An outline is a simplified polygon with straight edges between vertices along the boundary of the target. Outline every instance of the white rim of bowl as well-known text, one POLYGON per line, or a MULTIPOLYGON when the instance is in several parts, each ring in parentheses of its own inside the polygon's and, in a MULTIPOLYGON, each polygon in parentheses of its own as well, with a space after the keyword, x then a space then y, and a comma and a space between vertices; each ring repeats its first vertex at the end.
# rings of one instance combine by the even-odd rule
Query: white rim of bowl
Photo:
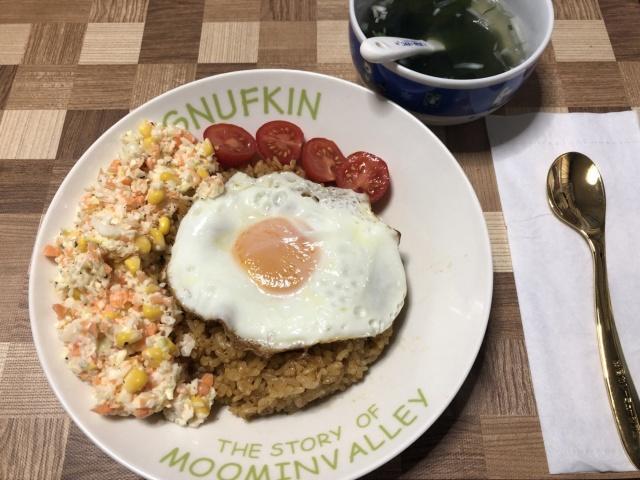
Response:
MULTIPOLYGON (((464 90, 481 88, 501 83, 515 77, 534 64, 538 59, 547 46, 551 38, 554 25, 554 11, 552 0, 541 0, 546 8, 546 30, 543 40, 535 51, 523 62, 517 66, 500 74, 483 78, 466 80, 442 78, 428 75, 420 73, 403 66, 396 62, 380 64, 385 68, 403 77, 427 86, 464 90)), ((355 0, 349 0, 349 21, 359 41, 363 42, 366 38, 356 18, 355 13, 355 0)))
MULTIPOLYGON (((111 458, 135 473, 151 480, 167 480, 151 475, 128 463, 111 451, 109 447, 98 440, 65 401, 46 362, 42 348, 37 340, 42 335, 35 319, 34 304, 37 298, 34 277, 34 266, 40 258, 42 248, 46 241, 42 236, 44 222, 50 222, 49 217, 61 201, 62 191, 71 181, 71 173, 82 168, 86 157, 90 156, 97 148, 97 144, 102 138, 110 135, 131 117, 149 104, 201 83, 205 83, 213 78, 232 76, 241 76, 268 73, 266 74, 298 75, 316 77, 334 82, 372 94, 370 89, 339 78, 308 71, 285 69, 257 69, 229 72, 208 77, 182 85, 153 98, 130 112, 104 132, 81 156, 64 178, 49 205, 37 232, 30 261, 29 274, 28 297, 30 324, 38 359, 49 384, 57 398, 73 421, 90 440, 111 458)), ((461 379, 444 404, 435 414, 434 421, 418 429, 395 448, 349 476, 342 477, 346 480, 354 480, 376 469, 398 455, 412 444, 435 423, 459 392, 474 365, 486 334, 492 301, 493 287, 493 264, 487 225, 481 221, 479 226, 483 230, 485 267, 488 273, 485 279, 486 289, 484 293, 487 302, 481 316, 484 322, 482 334, 473 348, 473 353, 461 379)), ((423 132, 445 151, 448 158, 460 175, 471 197, 474 211, 481 219, 483 215, 479 200, 469 180, 451 152, 435 134, 409 112, 386 98, 380 100, 390 104, 397 109, 398 113, 419 125, 423 132)))

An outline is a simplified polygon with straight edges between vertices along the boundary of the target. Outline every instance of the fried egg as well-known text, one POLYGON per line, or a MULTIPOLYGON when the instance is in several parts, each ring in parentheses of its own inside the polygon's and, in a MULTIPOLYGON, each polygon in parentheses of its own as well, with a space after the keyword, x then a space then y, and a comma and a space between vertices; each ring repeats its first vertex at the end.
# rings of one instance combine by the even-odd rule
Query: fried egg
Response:
POLYGON ((227 182, 224 193, 215 198, 197 200, 192 206, 179 226, 167 272, 170 286, 184 308, 206 320, 219 320, 240 339, 263 350, 280 351, 347 339, 376 336, 389 328, 403 306, 407 288, 404 268, 399 253, 399 234, 373 214, 367 196, 350 190, 328 187, 303 179, 291 172, 269 174, 256 179, 238 172, 227 182))

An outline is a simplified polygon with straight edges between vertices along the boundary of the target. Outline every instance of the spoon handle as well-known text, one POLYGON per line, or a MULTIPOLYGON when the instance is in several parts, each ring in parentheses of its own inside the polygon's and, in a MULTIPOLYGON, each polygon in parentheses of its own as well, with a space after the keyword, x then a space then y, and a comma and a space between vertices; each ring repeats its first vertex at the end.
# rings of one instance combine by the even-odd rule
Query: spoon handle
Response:
POLYGON ((636 468, 640 468, 640 422, 638 416, 640 412, 640 402, 625 360, 615 325, 609 294, 606 266, 604 235, 600 238, 591 238, 589 242, 594 259, 596 323, 600 356, 610 403, 621 440, 630 459, 636 468))
POLYGON ((360 45, 360 52, 363 58, 371 63, 385 63, 419 54, 430 54, 444 49, 444 45, 436 40, 420 40, 395 37, 372 37, 367 39, 360 45))

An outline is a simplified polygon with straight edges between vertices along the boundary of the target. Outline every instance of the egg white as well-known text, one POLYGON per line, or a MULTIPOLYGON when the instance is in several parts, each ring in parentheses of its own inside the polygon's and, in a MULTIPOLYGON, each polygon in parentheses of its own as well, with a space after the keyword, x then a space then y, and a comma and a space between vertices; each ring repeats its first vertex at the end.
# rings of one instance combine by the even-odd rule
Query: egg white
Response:
POLYGON ((403 306, 407 288, 405 274, 398 248, 399 234, 373 214, 366 196, 349 190, 323 186, 301 178, 289 172, 271 174, 255 179, 238 172, 227 182, 224 193, 216 198, 197 200, 179 225, 168 268, 169 283, 176 297, 186 309, 207 320, 220 320, 239 338, 263 349, 277 351, 303 347, 344 339, 375 336, 389 328, 403 306), (308 227, 303 232, 321 251, 317 265, 310 277, 297 291, 283 295, 264 292, 254 284, 232 254, 232 247, 239 233, 252 224, 273 217, 283 217, 308 227))

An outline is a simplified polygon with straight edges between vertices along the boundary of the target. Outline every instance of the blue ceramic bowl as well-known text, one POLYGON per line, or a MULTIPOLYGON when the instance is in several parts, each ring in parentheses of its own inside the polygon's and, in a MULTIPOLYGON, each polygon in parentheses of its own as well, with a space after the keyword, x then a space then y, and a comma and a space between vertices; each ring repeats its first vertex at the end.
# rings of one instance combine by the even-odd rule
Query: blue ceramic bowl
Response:
POLYGON ((436 125, 450 125, 468 122, 487 115, 508 102, 531 73, 550 39, 553 28, 554 18, 552 0, 503 0, 506 7, 514 16, 514 26, 518 29, 527 53, 527 58, 519 65, 501 74, 484 78, 469 80, 446 79, 422 74, 407 68, 395 62, 384 64, 373 64, 365 61, 360 54, 360 45, 366 38, 360 26, 360 21, 375 0, 350 0, 350 48, 353 61, 360 75, 366 84, 413 113, 426 123, 436 125))

